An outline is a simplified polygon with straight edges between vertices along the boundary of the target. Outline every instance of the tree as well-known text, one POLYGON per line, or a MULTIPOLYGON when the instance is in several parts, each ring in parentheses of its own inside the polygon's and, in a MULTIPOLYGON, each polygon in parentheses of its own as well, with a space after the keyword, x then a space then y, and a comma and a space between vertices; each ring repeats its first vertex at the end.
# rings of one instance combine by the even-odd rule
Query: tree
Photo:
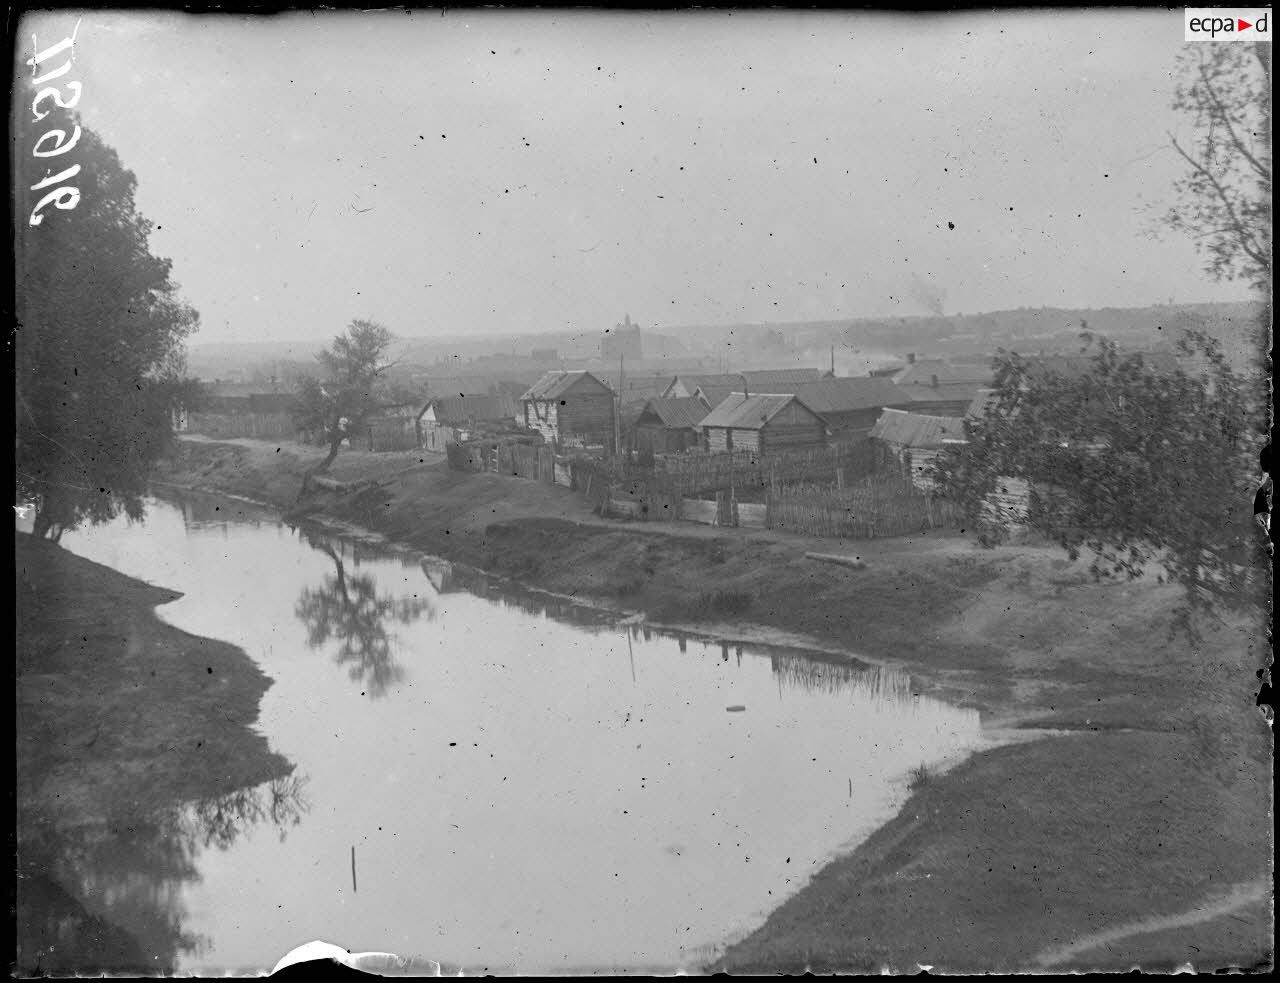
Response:
POLYGON ((983 420, 966 420, 967 443, 944 449, 934 468, 943 493, 959 502, 972 519, 997 541, 1003 530, 987 520, 986 498, 1003 478, 1026 480, 1032 491, 1027 525, 1060 543, 1074 560, 1087 549, 1095 576, 1140 577, 1150 569, 1183 587, 1186 601, 1179 623, 1192 628, 1191 615, 1261 603, 1266 581, 1266 537, 1252 517, 1252 473, 1261 441, 1250 425, 1256 411, 1239 376, 1229 367, 1216 340, 1193 332, 1179 342, 1182 356, 1197 356, 1208 369, 1195 376, 1180 368, 1158 371, 1139 354, 1122 355, 1109 340, 1088 338, 1094 355, 1076 371, 1056 370, 1004 350, 995 359, 995 395, 983 420))
POLYGON ((123 512, 140 519, 149 470, 172 438, 172 413, 192 387, 185 379, 184 340, 198 325, 198 314, 179 299, 169 260, 152 256, 147 242, 152 226, 135 208, 136 176, 123 167, 116 153, 70 111, 52 109, 46 99, 39 125, 21 103, 15 115, 14 168, 17 177, 16 228, 15 386, 17 498, 36 505, 35 533, 55 539, 82 521, 102 522, 123 512), (66 195, 51 206, 37 207, 50 191, 41 182, 64 175, 73 166, 76 196, 66 195), (49 159, 51 132, 61 136, 66 153, 49 159))
POLYGON ((1272 276, 1271 237, 1271 44, 1267 42, 1254 44, 1187 44, 1179 58, 1179 74, 1172 105, 1189 116, 1194 135, 1182 141, 1170 133, 1171 145, 1188 167, 1187 174, 1174 184, 1178 203, 1164 215, 1168 229, 1194 237, 1199 250, 1206 256, 1207 271, 1217 280, 1244 279, 1256 288, 1269 289, 1272 276))
POLYGON ((335 565, 335 574, 326 578, 323 587, 304 589, 295 606, 295 614, 307 628, 309 646, 319 649, 331 641, 338 643, 334 661, 348 666, 349 678, 364 685, 371 698, 378 698, 403 679, 404 669, 393 658, 393 636, 389 629, 393 621, 407 626, 424 615, 431 621, 436 616, 433 601, 428 597, 397 598, 378 594, 373 578, 367 575, 347 573, 342 557, 323 539, 302 533, 312 547, 328 555, 335 565))
POLYGON ((385 385, 384 373, 395 363, 383 361, 394 336, 387 328, 370 320, 353 320, 345 334, 336 337, 331 345, 318 354, 317 358, 324 372, 323 378, 304 377, 297 386, 298 406, 294 419, 299 428, 323 434, 329 448, 326 458, 306 473, 301 494, 307 492, 310 478, 328 469, 339 452, 342 442, 360 433, 369 417, 374 413, 385 385))

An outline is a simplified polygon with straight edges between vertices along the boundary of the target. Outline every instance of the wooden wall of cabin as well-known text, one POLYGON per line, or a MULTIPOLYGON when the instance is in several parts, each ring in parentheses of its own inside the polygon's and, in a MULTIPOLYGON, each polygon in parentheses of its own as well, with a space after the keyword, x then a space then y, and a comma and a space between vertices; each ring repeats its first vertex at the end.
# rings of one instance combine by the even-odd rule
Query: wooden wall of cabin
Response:
POLYGON ((700 447, 700 436, 696 430, 689 428, 670 428, 660 425, 649 425, 639 424, 633 429, 630 447, 638 452, 646 451, 657 454, 668 453, 681 453, 691 448, 700 447))
POLYGON ((614 443, 614 399, 610 393, 575 394, 571 392, 563 396, 557 409, 559 438, 564 443, 583 443, 589 445, 600 444, 610 448, 614 443))
POLYGON ((793 400, 762 427, 759 450, 763 453, 812 448, 825 446, 827 442, 825 425, 812 413, 793 400))
POLYGON ((831 426, 829 437, 832 442, 849 443, 858 442, 868 437, 872 428, 883 411, 881 407, 868 408, 834 413, 830 412, 822 414, 831 426))
POLYGON ((540 433, 548 444, 555 444, 559 438, 559 406, 558 401, 545 400, 525 401, 523 422, 526 427, 540 433))

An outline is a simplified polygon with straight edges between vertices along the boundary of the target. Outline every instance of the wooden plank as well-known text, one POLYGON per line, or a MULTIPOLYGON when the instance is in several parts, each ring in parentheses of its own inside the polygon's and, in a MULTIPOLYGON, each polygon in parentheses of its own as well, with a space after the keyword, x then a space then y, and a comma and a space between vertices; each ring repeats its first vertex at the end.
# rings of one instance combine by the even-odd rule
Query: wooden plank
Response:
POLYGON ((807 552, 803 555, 809 559, 836 564, 854 569, 865 569, 867 565, 865 561, 858 557, 852 557, 835 554, 830 554, 811 552, 807 552))

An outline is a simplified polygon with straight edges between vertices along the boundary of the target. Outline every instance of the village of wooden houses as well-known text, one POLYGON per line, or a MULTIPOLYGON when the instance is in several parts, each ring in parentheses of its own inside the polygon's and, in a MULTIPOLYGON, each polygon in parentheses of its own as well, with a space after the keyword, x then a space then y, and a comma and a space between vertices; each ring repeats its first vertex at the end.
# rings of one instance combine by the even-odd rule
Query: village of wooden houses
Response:
MULTIPOLYGON (((937 496, 930 466, 943 447, 965 441, 964 420, 981 421, 994 391, 990 358, 972 354, 955 358, 909 353, 860 375, 837 374, 833 347, 829 366, 784 364, 710 372, 704 360, 645 358, 643 331, 627 317, 600 336, 599 354, 553 368, 538 368, 559 356, 555 350, 533 350, 529 363, 484 374, 448 375, 401 369, 400 398, 380 406, 345 446, 373 452, 415 450, 447 457, 449 467, 560 485, 586 494, 599 516, 623 519, 676 521, 786 530, 817 536, 872 538, 953 526, 960 518, 952 505, 937 496)), ((216 437, 250 437, 321 442, 322 435, 298 431, 293 420, 294 394, 278 379, 254 383, 211 381, 199 411, 180 415, 178 430, 216 437)), ((992 497, 992 517, 1015 528, 1027 505, 1026 486, 1011 480, 992 497)), ((1084 357, 1056 354, 1039 359, 1047 368, 1086 370, 1084 357)), ((1170 361, 1168 352, 1155 352, 1147 360, 1170 361)))

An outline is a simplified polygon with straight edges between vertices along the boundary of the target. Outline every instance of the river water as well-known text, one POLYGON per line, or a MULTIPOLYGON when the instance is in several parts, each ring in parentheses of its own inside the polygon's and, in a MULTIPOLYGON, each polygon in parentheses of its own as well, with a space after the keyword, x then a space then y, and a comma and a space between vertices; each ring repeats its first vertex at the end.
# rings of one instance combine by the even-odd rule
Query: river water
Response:
MULTIPOLYGON (((117 522, 64 534, 64 548, 138 578, 184 593, 157 613, 176 628, 240 645, 272 679, 256 726, 295 767, 293 777, 228 799, 196 803, 157 826, 149 843, 119 842, 95 853, 119 868, 111 883, 147 881, 148 916, 174 936, 172 963, 178 972, 269 970, 289 949, 314 939, 485 972, 668 971, 699 966, 721 945, 754 927, 837 851, 855 844, 893 815, 905 797, 909 769, 954 760, 985 742, 977 714, 914 693, 909 677, 890 669, 659 633, 606 614, 488 584, 438 560, 285 525, 269 513, 222 498, 151 500, 144 525, 117 522), (183 863, 149 871, 183 836, 183 863)), ((120 889, 93 891, 109 873, 80 869, 86 909, 107 918, 122 910, 120 889)))

